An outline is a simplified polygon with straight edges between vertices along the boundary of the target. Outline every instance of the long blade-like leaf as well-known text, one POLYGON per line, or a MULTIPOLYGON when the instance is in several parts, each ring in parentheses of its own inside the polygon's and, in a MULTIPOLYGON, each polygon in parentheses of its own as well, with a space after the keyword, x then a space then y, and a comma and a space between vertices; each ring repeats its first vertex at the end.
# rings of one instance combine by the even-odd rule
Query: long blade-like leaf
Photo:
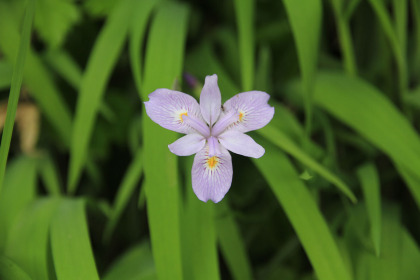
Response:
POLYGON ((309 167, 327 180, 332 183, 354 202, 358 201, 355 196, 348 186, 339 178, 333 174, 327 169, 314 160, 309 156, 302 150, 289 138, 282 132, 278 129, 277 129, 272 125, 267 125, 266 127, 258 131, 258 132, 277 146, 281 148, 309 167))
POLYGON ((140 179, 143 169, 143 154, 141 149, 138 149, 132 162, 128 168, 126 173, 119 187, 112 212, 104 231, 104 239, 108 242, 121 215, 134 191, 137 184, 140 179))
POLYGON ((148 0, 144 1, 141 1, 141 5, 140 3, 136 15, 131 22, 130 35, 129 45, 130 57, 130 62, 134 78, 135 83, 139 94, 140 95, 142 83, 142 61, 143 63, 142 54, 142 47, 146 30, 147 23, 151 13, 159 0, 148 0))
POLYGON ((380 256, 381 232, 381 205, 380 188, 378 174, 376 169, 373 164, 367 164, 360 167, 357 171, 358 176, 361 183, 362 188, 365 200, 370 223, 370 232, 376 255, 376 256, 380 256))
POLYGON ((265 147, 266 151, 265 155, 259 159, 255 159, 254 162, 267 181, 293 226, 304 248, 318 277, 323 280, 352 279, 340 254, 337 246, 327 224, 310 194, 298 176, 296 171, 287 158, 281 151, 275 148, 268 142, 258 138, 260 143, 265 147))
POLYGON ((0 194, 0 250, 4 249, 10 228, 14 223, 19 214, 27 205, 30 202, 35 198, 37 181, 36 180, 36 160, 28 157, 20 157, 10 162, 6 170, 4 186, 0 194), (25 177, 21 175, 25 173, 25 177))
POLYGON ((245 244, 238 227, 228 206, 226 200, 217 205, 216 229, 222 254, 227 263, 232 275, 232 278, 236 280, 242 280, 253 279, 250 261, 246 252, 245 244))
POLYGON ((312 106, 312 101, 313 85, 315 77, 315 73, 317 66, 320 35, 322 18, 322 4, 320 0, 283 0, 292 29, 296 44, 297 51, 299 59, 299 63, 302 75, 305 93, 306 129, 308 134, 311 130, 312 106))
MULTIPOLYGON (((71 119, 70 112, 67 106, 64 102, 57 87, 56 87, 50 74, 34 51, 30 47, 24 69, 24 83, 32 97, 36 100, 49 122, 51 123, 59 134, 62 145, 68 146, 71 132, 71 119)), ((19 49, 20 35, 18 29, 19 24, 14 16, 18 13, 10 13, 11 8, 7 2, 2 1, 0 4, 0 48, 6 59, 12 64, 15 60, 19 49)))
POLYGON ((50 274, 49 243, 49 230, 52 217, 57 207, 58 203, 58 199, 40 199, 27 206, 11 228, 5 249, 5 255, 15 261, 21 267, 34 279, 49 279, 52 275, 50 274))
POLYGON ((25 271, 14 262, 10 259, 4 256, 0 255, 0 279, 5 280, 31 280, 31 279, 25 271))
POLYGON ((215 225, 214 218, 214 203, 203 203, 198 200, 191 187, 191 167, 193 163, 193 157, 189 157, 184 168, 186 178, 185 183, 187 192, 184 210, 182 216, 182 229, 183 267, 185 268, 184 275, 185 279, 192 279, 215 280, 220 279, 215 225))
POLYGON ((103 280, 118 280, 122 279, 127 280, 148 280, 157 279, 156 272, 154 266, 152 254, 149 243, 145 242, 134 247, 127 252, 114 263, 106 274, 103 278, 103 280))
POLYGON ((69 168, 68 186, 68 190, 71 194, 75 191, 85 161, 89 143, 92 133, 95 121, 107 83, 121 51, 127 34, 132 17, 133 9, 137 1, 129 0, 123 0, 113 11, 98 38, 92 51, 82 82, 76 110, 74 125, 72 133, 71 156, 69 168))
POLYGON ((81 279, 90 279, 92 280, 99 279, 89 238, 89 234, 87 226, 85 211, 85 202, 80 199, 61 199, 51 224, 51 245, 55 270, 58 279, 62 280, 81 279))
MULTIPOLYGON (((352 77, 348 77, 339 73, 323 73, 318 75, 315 91, 314 100, 318 105, 324 108, 336 117, 357 131, 363 136, 391 157, 395 163, 400 164, 409 170, 416 176, 420 176, 419 172, 420 168, 420 138, 409 123, 404 117, 383 94, 376 89, 360 79, 352 77)), ((409 185, 409 187, 419 207, 420 207, 420 185, 409 185)))
POLYGON ((255 5, 254 0, 235 0, 235 9, 239 34, 238 33, 239 41, 240 65, 240 69, 242 76, 242 90, 248 91, 253 89, 254 75, 254 48, 255 50, 254 41, 254 7, 255 5))
MULTIPOLYGON (((152 246, 158 279, 169 279, 174 280, 183 279, 181 259, 180 217, 179 216, 180 200, 176 157, 168 150, 167 145, 175 140, 175 133, 166 130, 151 121, 143 109, 144 166, 148 216, 149 222, 152 246)), ((157 11, 152 23, 146 50, 143 85, 141 95, 143 100, 147 100, 147 95, 158 88, 171 88, 176 79, 180 79, 182 66, 188 14, 187 6, 173 2, 163 2, 157 11)))
POLYGON ((25 14, 23 24, 22 34, 20 42, 19 49, 16 59, 15 66, 13 72, 9 97, 8 102, 6 118, 1 141, 0 152, 0 194, 2 187, 10 145, 16 113, 24 71, 24 67, 27 53, 29 49, 32 23, 35 9, 35 1, 29 0, 25 14))

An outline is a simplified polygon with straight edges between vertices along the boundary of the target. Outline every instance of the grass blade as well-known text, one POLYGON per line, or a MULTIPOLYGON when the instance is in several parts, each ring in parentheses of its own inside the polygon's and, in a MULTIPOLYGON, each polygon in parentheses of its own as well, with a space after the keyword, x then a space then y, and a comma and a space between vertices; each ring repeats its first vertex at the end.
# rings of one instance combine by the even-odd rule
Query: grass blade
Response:
MULTIPOLYGON (((151 121, 143 109, 143 140, 144 160, 145 164, 144 169, 146 179, 145 183, 148 215, 153 253, 158 279, 169 279, 174 280, 183 279, 181 257, 180 216, 179 218, 180 200, 176 156, 169 152, 167 145, 175 140, 176 134, 161 127, 151 121)), ((181 76, 188 15, 188 7, 174 2, 165 2, 160 5, 152 22, 149 36, 147 42, 143 84, 141 95, 143 100, 148 100, 147 95, 158 88, 171 88, 175 80, 181 76)))
POLYGON ((295 40, 302 77, 305 95, 305 107, 306 129, 308 136, 311 130, 312 108, 312 101, 313 85, 317 66, 320 35, 322 18, 322 4, 320 0, 302 0, 298 1, 294 0, 283 0, 295 40))
MULTIPOLYGON (((344 67, 350 75, 355 75, 357 72, 356 62, 354 52, 351 34, 349 24, 349 18, 344 15, 345 12, 343 6, 344 0, 331 0, 333 6, 334 14, 337 25, 337 30, 340 40, 340 44, 344 58, 344 67)), ((354 5, 358 5, 354 0, 349 4, 354 5)))
POLYGON ((272 125, 269 125, 258 131, 258 133, 297 159, 317 173, 333 184, 348 197, 352 202, 356 202, 357 200, 355 196, 348 186, 339 178, 332 173, 330 171, 314 160, 302 150, 287 136, 281 131, 277 129, 272 125))
POLYGON ((26 57, 29 49, 31 31, 35 8, 35 2, 31 0, 28 3, 25 13, 23 23, 22 34, 19 46, 19 50, 16 59, 15 66, 13 71, 10 92, 8 102, 6 118, 1 140, 0 153, 0 194, 2 187, 10 145, 16 113, 22 82, 26 57))
POLYGON ((132 19, 133 7, 136 1, 130 0, 123 0, 113 11, 109 17, 99 36, 91 53, 88 63, 86 71, 83 77, 78 100, 72 136, 71 149, 71 155, 69 168, 68 185, 67 185, 69 193, 74 193, 85 161, 89 143, 95 121, 107 83, 121 51, 129 28, 130 20, 132 19))
POLYGON ((127 280, 146 280, 157 279, 156 272, 154 266, 152 254, 149 243, 147 241, 132 248, 116 261, 102 279, 105 280, 118 280, 122 279, 127 280))
MULTIPOLYGON (((48 120, 54 127, 59 134, 61 140, 60 144, 68 147, 71 130, 71 119, 70 112, 67 106, 64 102, 48 71, 34 51, 30 47, 27 57, 24 70, 24 83, 31 95, 37 102, 48 120)), ((20 25, 14 17, 14 13, 9 12, 13 8, 5 2, 0 2, 0 49, 10 63, 14 62, 18 52, 20 39, 20 35, 18 29, 20 25)))
POLYGON ((337 246, 324 218, 323 218, 310 193, 299 178, 297 173, 285 155, 279 150, 275 148, 269 143, 258 136, 258 142, 262 144, 266 150, 265 154, 262 158, 254 160, 254 162, 267 181, 293 226, 319 279, 321 280, 352 279, 340 254, 337 246))
POLYGON ((0 90, 3 90, 9 87, 11 83, 13 70, 12 68, 7 61, 3 60, 1 60, 0 63, 0 90))
POLYGON ((49 230, 52 217, 57 207, 58 203, 58 199, 39 199, 30 204, 21 214, 16 222, 10 230, 9 237, 5 249, 5 255, 15 261, 21 267, 34 279, 50 279, 51 275, 49 260, 49 249, 48 242, 49 230))
POLYGON ((217 232, 221 252, 230 269, 233 279, 242 280, 253 279, 250 262, 247 255, 245 245, 238 227, 228 206, 226 201, 222 201, 217 206, 216 230, 217 232))
POLYGON ((242 89, 245 91, 249 91, 253 89, 254 76, 254 52, 255 48, 254 43, 254 13, 255 5, 254 0, 234 0, 235 7, 236 17, 239 34, 238 33, 239 41, 240 67, 242 79, 242 89))
POLYGON ((109 219, 106 225, 104 232, 104 240, 109 241, 120 217, 134 191, 137 184, 140 179, 143 169, 143 154, 141 149, 138 149, 132 162, 128 168, 118 189, 117 197, 116 197, 114 206, 109 219))
POLYGON ((4 256, 0 255, 0 279, 5 280, 31 280, 31 279, 26 272, 21 269, 18 265, 8 258, 4 256))
POLYGON ((131 24, 129 46, 130 58, 130 62, 134 79, 139 95, 140 95, 142 83, 142 47, 143 43, 144 35, 146 31, 146 26, 152 11, 156 5, 160 0, 147 0, 143 1, 139 4, 138 10, 131 24))
POLYGON ((383 250, 381 258, 371 258, 371 279, 397 280, 401 279, 401 254, 402 236, 401 225, 399 219, 399 211, 396 206, 388 206, 384 208, 383 215, 384 218, 383 223, 382 246, 383 250))
POLYGON ((418 246, 413 238, 408 231, 404 228, 402 228, 403 232, 402 233, 402 241, 401 248, 402 246, 401 252, 402 250, 401 263, 402 267, 401 268, 401 279, 410 280, 416 280, 420 274, 420 268, 418 264, 420 263, 420 251, 418 246))
POLYGON ((40 174, 42 181, 43 181, 47 191, 50 195, 55 195, 57 196, 61 194, 61 181, 59 177, 59 173, 56 166, 53 161, 53 160, 50 156, 46 156, 40 160, 40 174))
POLYGON ((70 199, 61 199, 56 212, 52 220, 51 227, 51 245, 55 270, 58 279, 63 280, 72 279, 99 279, 89 238, 89 234, 87 226, 85 211, 85 202, 81 199, 74 200, 70 199))
POLYGON ((0 251, 4 249, 10 228, 14 224, 19 213, 35 198, 37 181, 36 180, 36 160, 26 157, 20 157, 9 163, 5 173, 4 187, 1 192, 0 197, 0 251), (25 176, 21 176, 21 174, 25 174, 25 176))
POLYGON ((214 218, 214 209, 215 205, 212 203, 203 203, 198 200, 191 187, 191 167, 193 163, 193 157, 189 157, 186 161, 184 173, 186 178, 185 183, 187 192, 184 211, 182 215, 182 219, 183 225, 182 229, 183 259, 184 274, 185 279, 190 279, 215 280, 220 279, 219 266, 214 218))
MULTIPOLYGON (((404 44, 398 40, 403 39, 405 38, 404 32, 406 31, 400 29, 405 25, 401 16, 401 10, 403 14, 406 12, 399 8, 398 23, 398 31, 395 30, 394 26, 385 6, 385 2, 381 0, 369 0, 370 3, 374 11, 389 42, 396 61, 399 75, 399 85, 400 97, 403 99, 406 93, 406 89, 408 81, 406 60, 405 57, 405 44, 404 44)), ((402 2, 407 0, 402 0, 398 2, 402 2)))
POLYGON ((380 188, 378 174, 376 169, 373 164, 366 164, 357 169, 357 174, 361 183, 363 193, 365 198, 367 211, 370 223, 370 232, 375 251, 377 258, 380 254, 381 234, 381 205, 380 188))
MULTIPOLYGON (((348 77, 339 73, 323 73, 318 76, 315 90, 314 101, 333 115, 354 129, 393 159, 394 162, 402 165, 409 170, 416 176, 420 176, 418 172, 420 169, 420 141, 419 137, 409 123, 385 96, 376 89, 363 81, 357 78, 348 77)), ((419 207, 420 207, 420 185, 409 185, 411 191, 419 207)))
POLYGON ((44 57, 49 66, 53 68, 55 72, 59 73, 74 89, 78 90, 80 86, 82 79, 82 74, 81 70, 79 66, 67 52, 59 50, 53 50, 46 53, 44 57))

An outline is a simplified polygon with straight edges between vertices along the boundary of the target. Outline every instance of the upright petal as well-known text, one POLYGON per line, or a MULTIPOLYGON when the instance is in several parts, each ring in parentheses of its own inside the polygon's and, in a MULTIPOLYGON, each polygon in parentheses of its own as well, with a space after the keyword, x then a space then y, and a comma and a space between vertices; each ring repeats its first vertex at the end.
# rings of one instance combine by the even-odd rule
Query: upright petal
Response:
POLYGON ((201 113, 204 119, 210 126, 214 124, 217 120, 220 114, 221 106, 221 94, 217 82, 217 75, 215 74, 211 76, 206 76, 205 82, 200 96, 200 101, 201 113))
POLYGON ((145 102, 146 112, 149 117, 155 122, 161 126, 167 129, 186 134, 195 132, 195 130, 183 120, 183 116, 190 116, 195 118, 201 120, 200 106, 194 98, 184 93, 167 89, 158 89, 149 95, 149 101, 145 102))
POLYGON ((233 125, 228 128, 242 132, 246 132, 262 128, 263 127, 270 122, 273 117, 274 113, 274 108, 267 103, 270 97, 267 93, 259 91, 250 91, 248 92, 240 93, 227 100, 223 106, 224 110, 227 112, 233 110, 239 113, 239 117, 237 122, 233 125))
POLYGON ((209 150, 208 152, 208 156, 211 157, 216 156, 214 155, 219 155, 221 153, 220 146, 220 145, 217 138, 213 136, 212 136, 207 139, 208 143, 209 150))
POLYGON ((205 202, 211 200, 216 203, 223 199, 223 198, 231 186, 233 173, 231 157, 229 153, 225 148, 221 147, 221 152, 218 156, 208 157, 208 144, 203 149, 196 154, 192 169, 192 186, 195 193, 199 199, 205 202))
POLYGON ((184 136, 177 140, 173 143, 169 145, 168 146, 169 150, 173 153, 179 156, 188 156, 196 153, 202 149, 205 145, 206 141, 205 139, 202 135, 194 133, 195 134, 189 134, 184 136))
POLYGON ((233 130, 229 130, 220 135, 218 138, 221 144, 227 149, 237 154, 241 155, 255 158, 259 158, 265 154, 265 150, 262 146, 258 144, 249 136, 241 132, 233 130))

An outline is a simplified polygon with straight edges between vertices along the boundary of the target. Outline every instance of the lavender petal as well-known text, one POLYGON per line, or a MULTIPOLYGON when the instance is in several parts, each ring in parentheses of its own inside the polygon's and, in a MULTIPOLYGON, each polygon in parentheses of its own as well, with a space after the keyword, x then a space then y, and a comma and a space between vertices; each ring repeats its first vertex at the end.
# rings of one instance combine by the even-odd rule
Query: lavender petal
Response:
POLYGON ((237 154, 241 155, 255 158, 259 158, 265 154, 265 150, 262 146, 258 144, 249 136, 241 132, 233 130, 229 130, 221 134, 218 138, 223 147, 237 154))
POLYGON ((219 141, 218 143, 218 139, 212 136, 208 138, 208 143, 209 149, 208 156, 211 157, 216 156, 214 155, 219 155, 221 153, 219 141))
POLYGON ((228 151, 221 146, 221 152, 218 156, 210 157, 208 155, 208 144, 203 149, 196 154, 192 169, 192 186, 195 193, 199 199, 205 202, 211 200, 216 203, 223 199, 223 198, 230 188, 232 181, 233 171, 231 157, 228 151))
POLYGON ((220 114, 221 106, 221 94, 217 82, 217 76, 215 73, 214 75, 206 77, 205 81, 200 97, 200 102, 201 112, 204 119, 207 123, 211 126, 216 122, 220 114))
POLYGON ((183 118, 186 116, 194 117, 201 120, 201 115, 200 106, 194 98, 184 93, 167 89, 157 89, 149 95, 149 101, 144 102, 147 114, 154 122, 167 129, 186 134, 195 132, 195 130, 184 122, 183 118))
POLYGON ((172 143, 172 144, 168 145, 169 150, 176 155, 181 156, 188 156, 196 153, 202 149, 205 145, 206 141, 204 137, 202 135, 194 133, 195 134, 189 134, 184 136, 172 143))
POLYGON ((274 108, 267 103, 270 97, 267 93, 259 91, 250 91, 248 92, 240 93, 227 100, 223 106, 226 112, 232 111, 232 110, 239 113, 239 119, 236 124, 228 129, 240 131, 244 133, 250 131, 262 128, 270 122, 273 117, 274 113, 274 108))

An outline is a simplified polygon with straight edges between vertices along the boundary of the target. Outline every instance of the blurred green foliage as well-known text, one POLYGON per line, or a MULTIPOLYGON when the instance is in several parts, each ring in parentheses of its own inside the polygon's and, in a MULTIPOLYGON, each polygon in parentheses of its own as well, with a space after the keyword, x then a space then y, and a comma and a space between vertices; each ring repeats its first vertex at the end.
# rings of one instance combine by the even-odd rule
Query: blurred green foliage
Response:
POLYGON ((3 129, 0 152, 0 249, 0 279, 238 279, 401 280, 420 279, 420 136, 420 2, 416 0, 250 0, 212 1, 172 0, 0 0, 0 125, 3 129), (166 148, 178 135, 158 126, 147 117, 142 103, 156 88, 174 88, 198 97, 205 75, 218 74, 223 101, 241 91, 260 90, 268 92, 276 113, 270 125, 251 135, 267 149, 263 158, 252 160, 233 154, 234 177, 231 189, 221 203, 203 203, 196 198, 191 187, 192 157, 178 158, 166 148), (194 76, 200 84, 189 84, 184 73, 194 76))

